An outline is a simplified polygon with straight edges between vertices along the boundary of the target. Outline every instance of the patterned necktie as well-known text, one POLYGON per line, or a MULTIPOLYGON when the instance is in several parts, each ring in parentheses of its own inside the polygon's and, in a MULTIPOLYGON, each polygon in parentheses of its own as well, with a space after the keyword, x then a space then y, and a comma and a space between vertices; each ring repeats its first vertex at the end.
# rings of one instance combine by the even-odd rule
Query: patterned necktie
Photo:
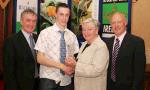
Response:
MULTIPOLYGON (((60 41, 60 62, 63 63, 65 62, 66 54, 66 45, 64 37, 64 33, 66 33, 64 31, 60 31, 61 36, 60 41)), ((62 74, 65 74, 63 73, 65 72, 61 71, 62 74)))
POLYGON ((119 39, 117 38, 115 43, 113 52, 112 53, 112 60, 111 73, 111 78, 115 83, 116 79, 116 59, 118 54, 119 48, 119 39))
POLYGON ((33 56, 35 61, 35 77, 38 77, 38 72, 36 59, 36 53, 34 49, 35 43, 33 38, 31 34, 29 37, 30 41, 30 46, 32 53, 33 56))
POLYGON ((34 58, 35 60, 36 58, 36 54, 34 48, 35 45, 34 40, 32 36, 32 35, 29 36, 30 40, 30 46, 32 53, 32 54, 34 58))

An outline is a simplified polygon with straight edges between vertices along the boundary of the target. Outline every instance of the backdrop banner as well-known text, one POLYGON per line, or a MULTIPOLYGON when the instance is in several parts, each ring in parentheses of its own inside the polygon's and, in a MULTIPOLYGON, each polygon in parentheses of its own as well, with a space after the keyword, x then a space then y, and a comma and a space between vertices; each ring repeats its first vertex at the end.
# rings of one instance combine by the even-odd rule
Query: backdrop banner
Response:
POLYGON ((101 23, 99 33, 100 34, 102 38, 108 38, 114 35, 110 25, 109 22, 111 15, 116 12, 120 12, 124 13, 128 21, 128 24, 127 29, 130 34, 131 22, 131 0, 71 0, 71 12, 70 29, 77 35, 80 45, 84 40, 81 34, 81 29, 80 25, 82 22, 84 20, 90 17, 95 18, 93 19, 98 19, 100 22, 101 23))
POLYGON ((117 12, 121 12, 121 13, 125 14, 127 21, 128 19, 128 24, 127 28, 128 32, 130 32, 131 26, 131 1, 129 0, 104 0, 99 4, 103 5, 101 7, 103 8, 99 10, 102 11, 101 17, 102 17, 100 21, 101 21, 102 25, 101 32, 102 37, 107 38, 112 37, 114 35, 110 25, 109 22, 110 19, 113 13, 117 12))
POLYGON ((68 24, 69 29, 73 31, 77 36, 80 43, 81 44, 84 40, 81 33, 81 24, 83 21, 84 20, 91 17, 100 21, 101 24, 100 29, 100 33, 101 37, 108 38, 114 35, 110 25, 109 22, 111 15, 116 12, 120 12, 124 13, 128 21, 128 27, 127 25, 128 32, 130 32, 131 24, 131 1, 129 0, 56 0, 42 0, 42 2, 40 4, 40 30, 42 30, 47 27, 53 25, 55 21, 55 17, 56 11, 55 13, 56 5, 59 2, 63 2, 68 4, 71 10, 71 15, 70 20, 68 24))

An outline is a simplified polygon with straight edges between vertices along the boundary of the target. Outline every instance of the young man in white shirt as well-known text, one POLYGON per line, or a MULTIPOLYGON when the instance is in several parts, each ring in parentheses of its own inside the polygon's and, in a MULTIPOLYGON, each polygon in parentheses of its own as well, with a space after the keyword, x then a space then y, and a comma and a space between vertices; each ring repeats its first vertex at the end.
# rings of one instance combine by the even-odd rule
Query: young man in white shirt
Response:
POLYGON ((75 35, 68 29, 67 30, 67 25, 70 14, 70 10, 66 3, 59 3, 56 8, 56 21, 54 25, 43 30, 41 32, 37 41, 35 48, 38 51, 37 56, 37 60, 40 65, 40 90, 70 90, 71 77, 70 75, 74 72, 74 68, 70 67, 63 63, 62 64, 60 60, 61 54, 60 56, 61 50, 60 52, 61 33, 59 32, 64 32, 65 45, 66 51, 66 58, 67 58, 70 51, 68 50, 71 48, 73 54, 78 53, 79 47, 77 39, 75 35), (61 72, 62 70, 64 73, 63 75, 61 72))

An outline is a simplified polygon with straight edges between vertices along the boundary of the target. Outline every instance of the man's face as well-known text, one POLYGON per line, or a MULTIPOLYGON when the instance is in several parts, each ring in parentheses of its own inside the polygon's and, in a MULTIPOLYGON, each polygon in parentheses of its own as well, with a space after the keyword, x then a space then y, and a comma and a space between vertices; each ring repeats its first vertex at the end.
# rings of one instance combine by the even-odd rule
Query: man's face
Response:
POLYGON ((31 33, 35 30, 37 20, 37 16, 33 14, 29 13, 28 14, 24 14, 21 20, 22 29, 26 32, 31 33))
POLYGON ((87 23, 83 25, 82 28, 82 33, 84 38, 87 42, 92 43, 94 40, 96 36, 97 38, 98 33, 98 29, 96 29, 94 25, 91 23, 87 23))
POLYGON ((111 26, 116 36, 120 36, 126 29, 127 22, 125 18, 122 14, 116 13, 118 14, 113 15, 111 21, 111 26))
POLYGON ((67 25, 70 14, 70 12, 69 8, 60 7, 56 13, 56 22, 59 26, 64 27, 68 26, 67 25))

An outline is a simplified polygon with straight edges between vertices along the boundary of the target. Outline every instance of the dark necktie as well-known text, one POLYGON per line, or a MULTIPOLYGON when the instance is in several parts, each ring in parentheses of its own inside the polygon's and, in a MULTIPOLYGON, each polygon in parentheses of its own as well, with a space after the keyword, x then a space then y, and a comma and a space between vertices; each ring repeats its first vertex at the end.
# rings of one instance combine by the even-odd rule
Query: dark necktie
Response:
POLYGON ((30 46, 32 53, 33 56, 35 61, 35 77, 38 77, 38 72, 36 59, 36 53, 34 49, 35 43, 33 38, 31 34, 29 37, 30 41, 30 46))
POLYGON ((113 52, 112 53, 112 60, 111 73, 111 78, 115 83, 116 79, 116 59, 118 54, 119 48, 119 39, 117 38, 115 43, 113 52))
MULTIPOLYGON (((60 62, 63 63, 65 62, 66 54, 66 45, 64 37, 64 33, 66 33, 64 31, 60 31, 61 36, 60 41, 60 62)), ((61 71, 62 74, 65 74, 63 73, 65 72, 61 71)))

